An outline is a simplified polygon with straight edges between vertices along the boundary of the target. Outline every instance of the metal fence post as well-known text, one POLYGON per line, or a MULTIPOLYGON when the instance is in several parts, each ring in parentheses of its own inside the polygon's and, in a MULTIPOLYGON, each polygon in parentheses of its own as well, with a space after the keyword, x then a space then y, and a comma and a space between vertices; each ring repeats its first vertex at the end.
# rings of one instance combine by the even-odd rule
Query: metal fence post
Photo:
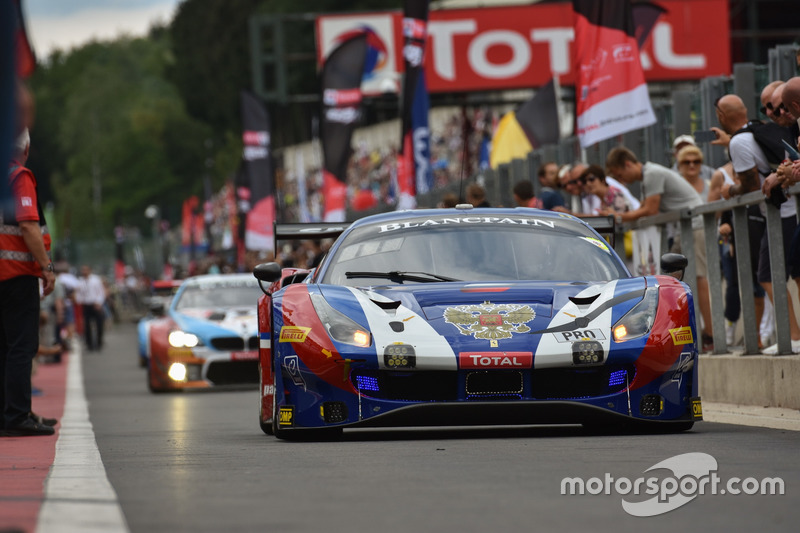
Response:
POLYGON ((747 206, 738 206, 733 208, 733 233, 735 240, 735 255, 737 267, 737 273, 740 296, 742 325, 743 326, 745 354, 758 354, 759 332, 759 326, 755 312, 754 284, 753 279, 753 266, 751 262, 751 255, 747 206))
POLYGON ((712 327, 714 342, 714 354, 726 353, 728 349, 725 331, 723 298, 722 291, 722 280, 721 269, 714 266, 720 264, 720 252, 716 219, 716 212, 702 214, 707 264, 707 277, 711 310, 712 327))
POLYGON ((770 267, 772 284, 772 299, 774 310, 778 349, 778 354, 792 354, 791 335, 789 321, 789 305, 786 287, 787 274, 784 259, 784 250, 782 224, 780 213, 780 208, 776 207, 770 203, 766 202, 767 233, 769 248, 770 267))

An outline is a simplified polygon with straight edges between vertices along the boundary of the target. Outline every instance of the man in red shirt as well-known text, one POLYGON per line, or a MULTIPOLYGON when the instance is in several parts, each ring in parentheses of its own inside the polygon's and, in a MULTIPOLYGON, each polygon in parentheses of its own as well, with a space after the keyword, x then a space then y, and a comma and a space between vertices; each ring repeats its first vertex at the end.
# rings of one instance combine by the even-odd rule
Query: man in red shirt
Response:
POLYGON ((44 279, 43 290, 45 296, 55 288, 54 268, 49 256, 50 238, 37 194, 37 185, 34 176, 24 165, 29 154, 30 138, 27 128, 17 138, 12 149, 12 156, 8 171, 9 188, 11 192, 11 201, 2 206, 2 219, 0 223, 0 415, 0 434, 7 436, 54 435, 54 428, 44 422, 55 424, 53 419, 44 420, 31 413, 31 379, 32 361, 38 351, 40 299, 39 277, 44 279))

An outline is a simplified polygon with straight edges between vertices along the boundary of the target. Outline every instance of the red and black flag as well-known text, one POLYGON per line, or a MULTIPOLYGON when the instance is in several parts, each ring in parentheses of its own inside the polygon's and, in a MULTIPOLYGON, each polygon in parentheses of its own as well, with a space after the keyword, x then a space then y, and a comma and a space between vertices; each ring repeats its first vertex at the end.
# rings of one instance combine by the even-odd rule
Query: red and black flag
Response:
POLYGON ((651 106, 647 87, 642 69, 629 0, 573 0, 575 37, 576 99, 577 133, 582 147, 587 147, 614 136, 654 124, 656 119, 651 106))
POLYGON ((344 221, 346 204, 346 182, 348 162, 352 153, 351 144, 352 133, 361 116, 362 91, 361 87, 367 48, 366 33, 361 32, 350 35, 334 49, 324 62, 321 79, 322 101, 322 118, 320 122, 320 133, 323 155, 323 174, 324 220, 334 222, 344 221))
POLYGON ((241 105, 243 132, 243 153, 241 169, 237 185, 248 190, 249 209, 246 215, 244 242, 246 249, 262 251, 272 250, 274 246, 273 226, 276 216, 276 209, 274 179, 271 150, 271 140, 268 114, 263 102, 250 92, 241 91, 241 105))
POLYGON ((430 167, 429 135, 427 118, 428 106, 427 90, 424 73, 424 54, 427 37, 427 25, 429 6, 429 0, 405 0, 402 25, 403 39, 403 54, 405 71, 401 104, 401 143, 397 174, 399 194, 398 209, 416 208, 416 194, 418 189, 422 192, 426 192, 432 180, 432 174, 430 167))

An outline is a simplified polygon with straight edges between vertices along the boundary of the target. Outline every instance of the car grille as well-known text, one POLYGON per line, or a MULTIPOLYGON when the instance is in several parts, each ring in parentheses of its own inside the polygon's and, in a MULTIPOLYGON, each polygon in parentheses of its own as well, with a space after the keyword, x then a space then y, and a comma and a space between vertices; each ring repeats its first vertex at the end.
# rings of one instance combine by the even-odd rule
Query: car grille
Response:
POLYGON ((540 400, 553 399, 572 399, 604 396, 624 391, 633 380, 636 371, 634 365, 603 365, 589 368, 562 368, 516 371, 500 370, 478 371, 399 371, 355 369, 351 372, 351 383, 364 396, 378 399, 400 401, 456 401, 460 399, 484 401, 493 400, 532 399, 540 400))
POLYGON ((360 389, 364 395, 379 399, 406 401, 453 401, 458 399, 458 373, 446 371, 401 372, 393 371, 359 369, 350 374, 353 386, 360 389))
POLYGON ((635 369, 633 365, 605 365, 591 368, 562 368, 542 369, 533 371, 531 386, 533 399, 563 399, 601 396, 615 393, 625 390, 634 377, 635 369))
POLYGON ((215 385, 254 384, 258 384, 259 380, 257 360, 247 360, 243 361, 218 361, 210 363, 207 372, 206 378, 215 385))
POLYGON ((259 345, 258 336, 252 336, 246 339, 241 337, 220 337, 211 339, 210 344, 215 350, 226 351, 249 350, 258 349, 259 345))

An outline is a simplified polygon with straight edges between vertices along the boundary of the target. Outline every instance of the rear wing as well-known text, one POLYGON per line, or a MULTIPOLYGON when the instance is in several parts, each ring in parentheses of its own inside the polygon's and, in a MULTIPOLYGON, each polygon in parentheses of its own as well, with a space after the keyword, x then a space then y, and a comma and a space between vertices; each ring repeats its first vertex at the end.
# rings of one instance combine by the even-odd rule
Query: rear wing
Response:
POLYGON ((274 242, 274 250, 278 251, 278 241, 285 240, 311 240, 331 238, 335 239, 348 228, 352 224, 349 222, 333 223, 279 223, 275 222, 273 226, 274 242))

